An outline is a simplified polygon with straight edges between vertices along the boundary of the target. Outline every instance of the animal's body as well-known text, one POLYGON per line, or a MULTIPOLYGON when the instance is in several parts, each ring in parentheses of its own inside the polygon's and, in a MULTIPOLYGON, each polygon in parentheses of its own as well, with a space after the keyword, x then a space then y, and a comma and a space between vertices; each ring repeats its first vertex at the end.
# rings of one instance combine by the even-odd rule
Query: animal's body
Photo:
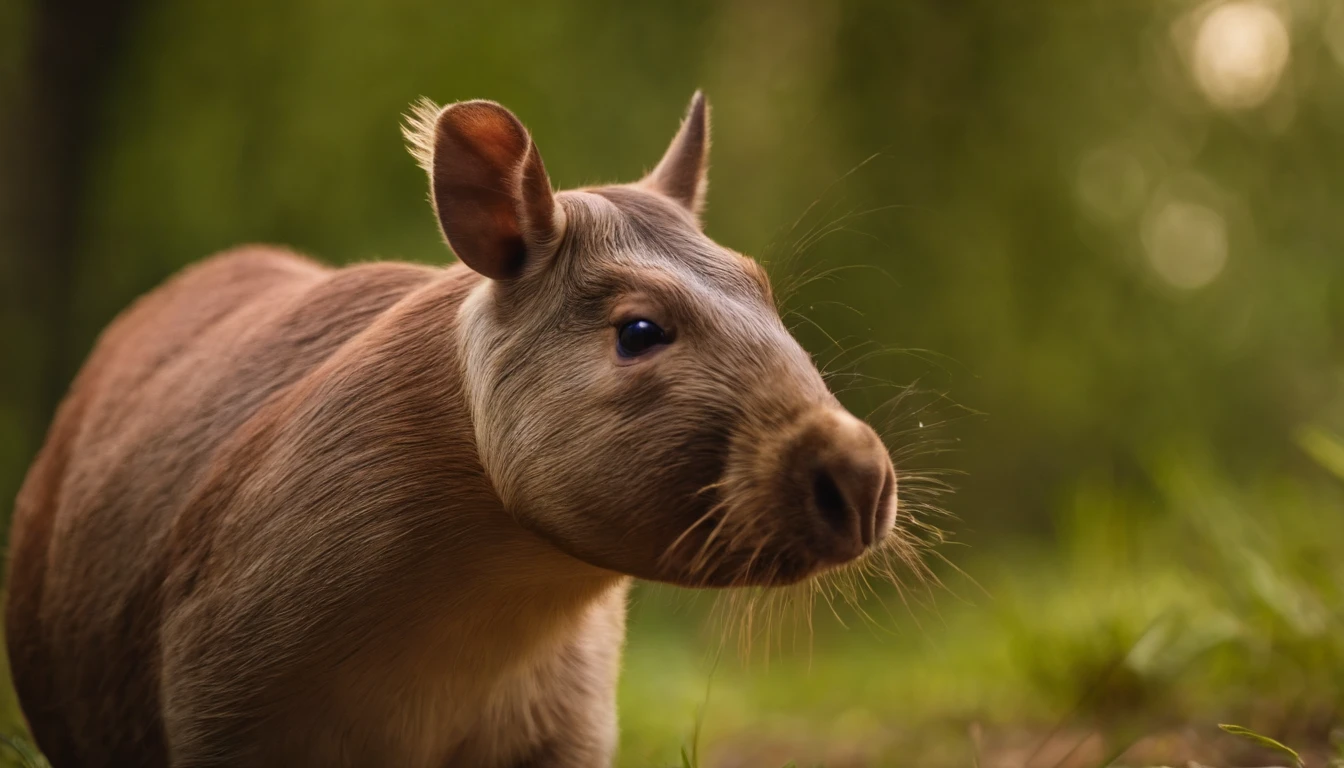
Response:
POLYGON ((196 264, 137 302, 106 330, 74 383, 20 492, 11 538, 6 632, 15 682, 31 731, 56 768, 75 766, 597 766, 609 764, 616 740, 614 691, 631 576, 706 586, 789 583, 858 556, 892 525, 895 479, 880 440, 832 399, 810 361, 778 322, 760 268, 704 238, 694 217, 703 193, 706 114, 699 99, 660 167, 639 184, 553 194, 532 140, 507 110, 481 101, 421 113, 411 136, 430 177, 439 224, 464 263, 445 268, 386 263, 332 269, 275 247, 243 247, 196 264))

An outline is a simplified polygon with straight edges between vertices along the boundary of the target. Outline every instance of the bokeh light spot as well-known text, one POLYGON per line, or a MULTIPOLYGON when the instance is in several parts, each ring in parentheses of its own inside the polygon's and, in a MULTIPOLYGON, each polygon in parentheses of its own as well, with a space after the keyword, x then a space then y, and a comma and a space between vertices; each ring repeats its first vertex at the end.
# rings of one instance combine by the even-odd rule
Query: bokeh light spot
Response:
POLYGON ((1217 6, 1205 16, 1200 24, 1194 41, 1191 62, 1195 80, 1211 103, 1223 109, 1248 109, 1262 104, 1274 92, 1288 64, 1291 44, 1288 28, 1280 14, 1265 4, 1248 0, 1235 0, 1217 6))
POLYGON ((1221 213, 1203 204, 1176 199, 1158 200, 1148 211, 1142 226, 1142 240, 1149 263, 1160 277, 1172 286, 1184 289, 1196 289, 1206 286, 1222 272, 1227 260, 1228 243, 1226 221, 1221 213))

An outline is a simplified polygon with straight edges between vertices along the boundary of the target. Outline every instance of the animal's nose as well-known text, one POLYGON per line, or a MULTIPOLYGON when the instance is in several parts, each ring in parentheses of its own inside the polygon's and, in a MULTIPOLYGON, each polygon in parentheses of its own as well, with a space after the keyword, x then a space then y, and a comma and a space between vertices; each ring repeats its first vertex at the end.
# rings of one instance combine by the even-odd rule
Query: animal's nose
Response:
POLYGON ((864 422, 839 409, 829 409, 823 414, 817 414, 803 434, 804 449, 794 454, 807 481, 808 505, 832 538, 836 554, 841 557, 854 557, 883 538, 894 522, 895 474, 885 448, 876 433, 864 422))

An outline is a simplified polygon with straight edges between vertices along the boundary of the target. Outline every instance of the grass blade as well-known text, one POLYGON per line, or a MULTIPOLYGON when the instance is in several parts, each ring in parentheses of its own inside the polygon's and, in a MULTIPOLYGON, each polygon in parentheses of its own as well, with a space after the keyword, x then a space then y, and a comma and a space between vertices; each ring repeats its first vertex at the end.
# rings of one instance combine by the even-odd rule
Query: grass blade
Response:
POLYGON ((1263 735, 1241 726, 1229 724, 1219 724, 1219 728, 1228 733, 1242 737, 1266 748, 1291 756, 1297 768, 1306 768, 1301 756, 1296 751, 1272 738, 1263 735))

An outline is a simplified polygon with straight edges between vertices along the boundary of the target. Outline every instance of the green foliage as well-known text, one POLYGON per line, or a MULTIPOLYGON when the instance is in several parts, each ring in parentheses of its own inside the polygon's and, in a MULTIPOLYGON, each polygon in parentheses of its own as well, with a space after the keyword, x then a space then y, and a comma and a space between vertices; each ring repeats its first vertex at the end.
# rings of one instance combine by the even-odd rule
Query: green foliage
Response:
POLYGON ((51 768, 49 763, 24 737, 0 734, 0 742, 17 757, 19 764, 23 768, 51 768))

